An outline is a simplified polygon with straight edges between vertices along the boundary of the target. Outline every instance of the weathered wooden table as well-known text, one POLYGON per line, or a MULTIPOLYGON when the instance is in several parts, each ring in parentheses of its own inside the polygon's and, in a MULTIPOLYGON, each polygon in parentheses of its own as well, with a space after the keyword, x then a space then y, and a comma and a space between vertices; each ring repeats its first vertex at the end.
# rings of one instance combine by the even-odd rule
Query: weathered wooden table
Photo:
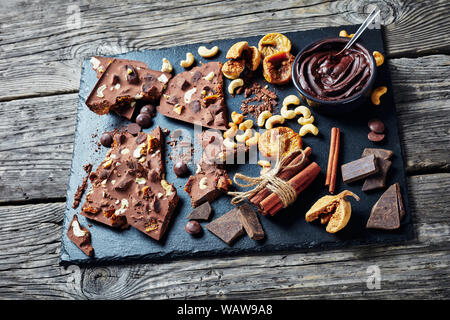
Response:
POLYGON ((450 198, 450 1, 410 1, 396 0, 374 1, 257 1, 152 1, 146 5, 138 1, 82 1, 69 3, 61 0, 17 1, 2 0, 0 14, 0 259, 0 299, 76 299, 257 298, 407 298, 450 298, 450 224, 448 219, 450 198), (405 245, 375 246, 333 250, 224 258, 180 260, 163 263, 81 268, 74 266, 63 268, 58 265, 64 203, 72 152, 81 60, 96 54, 114 54, 129 51, 273 32, 283 32, 361 23, 368 4, 377 4, 382 10, 382 20, 407 166, 410 205, 417 235, 415 240, 405 245))

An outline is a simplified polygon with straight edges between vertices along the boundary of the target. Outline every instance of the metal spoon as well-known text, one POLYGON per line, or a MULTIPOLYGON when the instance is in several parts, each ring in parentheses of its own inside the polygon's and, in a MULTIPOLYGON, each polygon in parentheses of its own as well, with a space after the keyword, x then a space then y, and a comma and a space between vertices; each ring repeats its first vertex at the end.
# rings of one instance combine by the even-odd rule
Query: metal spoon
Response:
POLYGON ((359 28, 351 39, 341 51, 334 56, 339 56, 345 51, 353 45, 354 43, 367 28, 372 22, 375 18, 380 12, 380 10, 379 10, 375 12, 376 8, 375 7, 372 11, 359 28))

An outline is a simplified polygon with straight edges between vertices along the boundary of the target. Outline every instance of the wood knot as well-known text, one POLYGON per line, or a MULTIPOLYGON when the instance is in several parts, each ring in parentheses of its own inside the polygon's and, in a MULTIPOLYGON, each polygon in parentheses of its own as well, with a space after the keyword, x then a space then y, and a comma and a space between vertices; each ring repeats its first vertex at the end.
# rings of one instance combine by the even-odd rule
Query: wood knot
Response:
POLYGON ((82 281, 82 290, 84 295, 89 298, 99 298, 103 299, 108 298, 114 298, 115 293, 120 290, 121 284, 127 282, 123 280, 126 276, 123 271, 115 267, 96 267, 94 268, 87 268, 84 273, 82 281))

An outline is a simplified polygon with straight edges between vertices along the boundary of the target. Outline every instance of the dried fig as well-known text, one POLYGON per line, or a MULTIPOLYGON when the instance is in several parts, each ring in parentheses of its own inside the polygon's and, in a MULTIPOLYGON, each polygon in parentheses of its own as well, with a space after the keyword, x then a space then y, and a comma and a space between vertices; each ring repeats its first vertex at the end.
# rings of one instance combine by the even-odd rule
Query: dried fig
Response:
POLYGON ((223 64, 222 68, 222 72, 224 76, 228 78, 233 80, 238 78, 245 68, 245 60, 241 59, 239 60, 229 60, 223 64))
POLYGON ((258 67, 259 66, 262 59, 259 50, 254 46, 252 46, 247 48, 244 52, 243 56, 245 60, 246 67, 250 69, 251 71, 255 71, 258 67))
POLYGON ((292 67, 295 57, 287 52, 281 52, 265 57, 263 61, 263 75, 266 80, 270 83, 279 85, 288 83, 291 79, 291 73, 292 67))
POLYGON ((226 55, 226 58, 229 59, 237 59, 241 58, 243 53, 248 47, 248 42, 244 41, 240 41, 231 46, 226 55))
POLYGON ((330 233, 335 233, 346 226, 351 216, 351 203, 345 198, 348 196, 352 196, 358 201, 360 200, 358 196, 350 191, 346 190, 335 196, 328 195, 321 198, 312 206, 305 216, 306 221, 310 222, 320 218, 322 224, 327 224, 326 231, 330 233))
POLYGON ((258 47, 261 54, 263 58, 281 52, 290 52, 292 46, 290 41, 287 37, 282 34, 278 33, 269 33, 262 38, 259 42, 258 47))
POLYGON ((258 146, 259 150, 263 156, 270 158, 277 157, 281 152, 281 157, 284 156, 293 151, 301 149, 302 145, 302 140, 299 134, 290 128, 288 127, 277 127, 272 129, 267 130, 259 137, 258 142, 258 146))

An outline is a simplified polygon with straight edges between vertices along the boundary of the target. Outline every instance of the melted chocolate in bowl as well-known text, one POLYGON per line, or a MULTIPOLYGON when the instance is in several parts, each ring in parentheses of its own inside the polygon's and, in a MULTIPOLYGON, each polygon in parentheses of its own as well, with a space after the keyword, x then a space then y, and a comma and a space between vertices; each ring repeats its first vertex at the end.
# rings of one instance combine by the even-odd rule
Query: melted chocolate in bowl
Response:
POLYGON ((342 53, 338 57, 337 53, 344 47, 348 40, 344 39, 326 39, 316 43, 310 48, 306 50, 302 53, 296 66, 297 70, 297 80, 303 90, 311 96, 320 100, 329 101, 336 101, 349 98, 360 92, 366 87, 373 72, 373 66, 371 54, 361 45, 355 43, 351 48, 342 53))

